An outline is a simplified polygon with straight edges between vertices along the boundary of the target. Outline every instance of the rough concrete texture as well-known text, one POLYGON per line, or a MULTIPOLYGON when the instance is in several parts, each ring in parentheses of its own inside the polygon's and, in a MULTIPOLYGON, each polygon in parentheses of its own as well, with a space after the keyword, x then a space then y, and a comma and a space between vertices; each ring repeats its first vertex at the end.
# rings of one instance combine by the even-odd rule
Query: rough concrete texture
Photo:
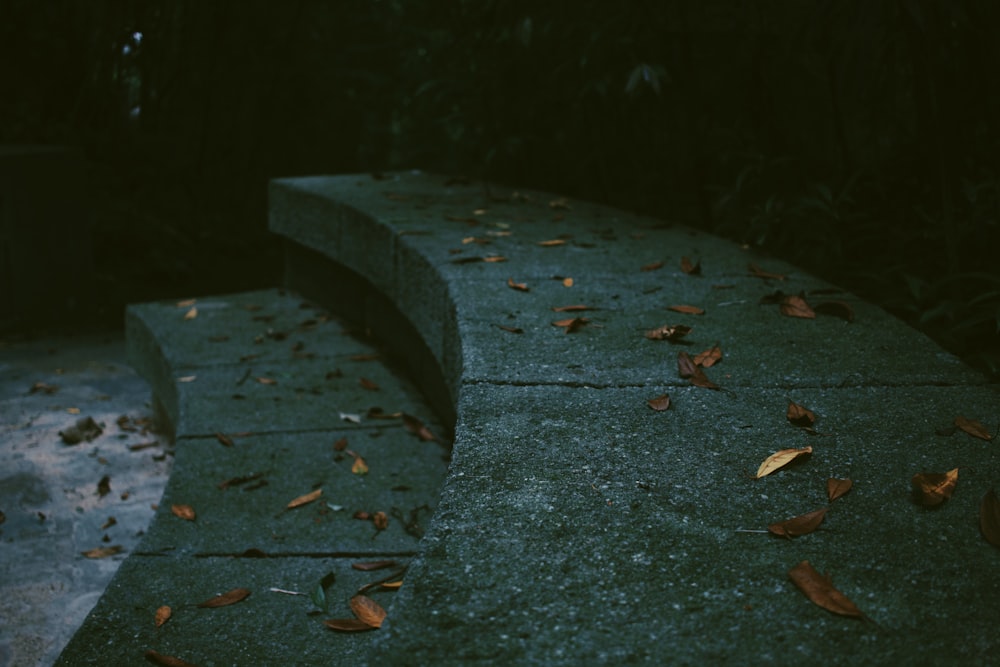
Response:
MULTIPOLYGON (((193 304, 151 303, 131 307, 128 314, 129 356, 146 373, 158 397, 173 395, 173 405, 162 402, 176 434, 174 471, 149 530, 58 662, 63 665, 141 663, 147 650, 201 665, 246 664, 359 664, 358 650, 371 644, 372 633, 335 634, 321 622, 329 618, 354 618, 347 603, 357 588, 394 572, 412 558, 438 499, 447 464, 448 443, 422 440, 404 428, 399 412, 415 416, 443 439, 445 430, 422 401, 416 388, 397 373, 385 354, 319 308, 290 293, 274 290, 199 299, 193 304), (203 609, 196 604, 236 587, 252 590, 249 598, 229 608, 203 609), (326 592, 329 608, 320 610, 310 595, 330 571, 336 578, 326 592), (393 560, 397 565, 378 571, 356 571, 354 563, 393 560), (173 617, 159 629, 154 622, 155 611, 163 604, 172 607, 173 617), (371 519, 356 518, 359 512, 385 513, 388 523, 380 530, 371 519), (289 510, 291 501, 319 490, 317 499, 289 510), (194 521, 175 514, 179 506, 194 509, 194 521), (366 475, 355 470, 358 455, 367 467, 366 475)), ((393 592, 374 590, 370 595, 391 608, 393 592)))
MULTIPOLYGON (((82 656, 88 640, 134 657, 136 647, 158 646, 154 628, 134 629, 170 591, 191 589, 185 601, 253 579, 255 595, 229 611, 233 625, 162 646, 196 664, 368 664, 373 665, 548 664, 993 664, 1000 660, 1000 551, 980 535, 978 509, 983 494, 1000 483, 1000 455, 995 442, 972 437, 952 426, 959 415, 996 427, 1000 396, 995 386, 886 313, 797 269, 686 228, 546 194, 455 184, 440 176, 407 172, 382 179, 360 176, 289 179, 272 183, 271 228, 288 239, 289 283, 330 308, 347 305, 362 327, 398 350, 430 391, 456 414, 452 460, 425 536, 403 553, 416 552, 382 628, 351 645, 285 617, 264 630, 243 617, 251 603, 286 606, 290 601, 257 595, 266 582, 312 580, 293 561, 317 547, 329 519, 332 549, 362 548, 364 537, 316 508, 266 513, 299 488, 338 488, 374 503, 403 502, 381 489, 360 488, 328 461, 309 465, 340 432, 357 441, 368 428, 329 422, 322 407, 340 404, 321 382, 321 369, 340 364, 335 354, 310 360, 274 356, 221 366, 210 347, 192 382, 177 383, 187 359, 175 306, 152 306, 166 321, 133 309, 136 362, 163 396, 164 408, 197 433, 182 438, 167 498, 209 503, 202 532, 162 510, 147 539, 151 551, 131 558, 116 581, 129 590, 144 576, 153 594, 138 604, 110 592, 73 644, 64 664, 82 656), (806 559, 860 608, 865 618, 840 617, 813 604, 790 582, 788 571, 806 559), (801 320, 759 300, 778 291, 803 295, 813 305, 833 299, 851 304, 853 322, 829 314, 801 320), (953 497, 931 510, 914 501, 912 475, 954 470, 960 471, 953 497), (209 501, 220 476, 265 469, 275 489, 259 489, 251 499, 209 501), (718 343, 724 358, 705 372, 721 389, 696 387, 678 374, 678 353, 696 354, 718 343), (816 531, 790 539, 768 534, 767 526, 826 506, 829 513, 816 531), (238 400, 223 400, 247 370, 296 375, 238 400), (757 480, 756 469, 774 451, 808 446, 813 454, 757 480), (212 441, 216 424, 255 431, 230 452, 212 441), (693 327, 677 342, 647 340, 643 333, 666 323, 693 327), (816 412, 812 428, 795 427, 785 416, 790 400, 816 412), (852 479, 852 491, 831 503, 827 496, 828 478, 852 479), (201 565, 210 561, 232 576, 209 585, 201 565), (570 334, 551 322, 579 315, 590 321, 570 334), (243 546, 281 554, 279 558, 232 558, 243 546), (653 411, 646 401, 667 393, 673 402, 667 411, 653 411), (702 264, 700 276, 680 270, 683 256, 702 264), (157 575, 151 564, 196 563, 157 575), (252 411, 221 414, 225 406, 249 401, 252 411), (698 305, 701 316, 667 310, 674 305, 698 305), (750 263, 783 277, 751 276, 750 263), (596 309, 561 313, 552 308, 576 304, 596 309)), ((436 481, 428 471, 406 496, 422 504, 436 481)), ((392 479, 416 469, 386 448, 392 479)), ((311 553, 343 569, 349 553, 311 553)), ((397 550, 404 535, 385 533, 385 545, 397 550)), ((382 426, 381 443, 399 426, 382 426)))

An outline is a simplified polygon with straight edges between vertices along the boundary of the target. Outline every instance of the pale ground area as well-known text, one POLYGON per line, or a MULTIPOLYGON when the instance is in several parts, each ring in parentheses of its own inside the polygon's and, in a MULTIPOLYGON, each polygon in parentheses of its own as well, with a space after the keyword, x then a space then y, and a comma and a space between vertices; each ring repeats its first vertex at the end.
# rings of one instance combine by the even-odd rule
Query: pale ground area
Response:
POLYGON ((150 389, 125 362, 125 345, 120 332, 79 337, 14 341, 0 339, 0 586, 0 667, 50 666, 96 602, 124 558, 133 550, 151 520, 173 463, 168 438, 148 430, 152 415, 150 389), (103 433, 89 442, 67 445, 59 434, 87 416, 103 426, 103 433), (105 558, 87 558, 80 552, 119 545, 121 552, 105 558), (111 489, 102 495, 97 488, 106 475, 111 489))

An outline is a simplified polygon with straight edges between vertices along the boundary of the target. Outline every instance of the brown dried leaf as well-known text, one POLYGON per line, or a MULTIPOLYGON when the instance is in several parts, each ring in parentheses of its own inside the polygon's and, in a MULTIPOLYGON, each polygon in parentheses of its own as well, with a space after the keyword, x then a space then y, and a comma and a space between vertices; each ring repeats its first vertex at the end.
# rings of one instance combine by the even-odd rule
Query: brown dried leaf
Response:
POLYGON ((181 308, 189 308, 197 303, 197 299, 186 299, 175 303, 176 307, 181 308))
POLYGON ((185 314, 182 318, 186 321, 195 319, 198 315, 198 311, 196 306, 192 306, 185 314))
POLYGON ((163 667, 198 667, 193 664, 176 657, 162 654, 150 649, 145 652, 144 656, 147 661, 153 664, 163 667))
POLYGON ((834 316, 843 319, 848 322, 853 322, 855 317, 853 309, 851 305, 845 301, 838 300, 828 301, 817 304, 813 309, 815 313, 834 316))
POLYGON ((518 291, 528 292, 530 289, 526 283, 518 283, 513 280, 514 279, 509 277, 507 283, 508 287, 518 291))
POLYGON ((796 426, 807 427, 811 427, 815 421, 815 414, 810 410, 800 405, 790 401, 787 409, 786 416, 787 420, 796 426))
POLYGON ((648 400, 647 403, 649 407, 656 411, 664 411, 670 408, 670 399, 669 395, 665 394, 664 395, 648 400))
POLYGON ((705 368, 709 368, 722 359, 722 353, 721 349, 717 344, 711 348, 700 353, 694 357, 693 361, 694 365, 705 368))
POLYGON ((755 263, 750 263, 748 267, 752 276, 764 279, 786 280, 786 276, 782 274, 772 273, 764 270, 755 263))
POLYGON ((692 264, 691 260, 686 256, 681 257, 681 269, 685 274, 692 275, 697 275, 701 273, 701 267, 700 260, 696 263, 692 264))
POLYGON ((34 383, 29 391, 29 394, 34 394, 39 392, 43 392, 47 395, 51 395, 57 392, 59 389, 58 385, 51 385, 40 381, 34 383))
POLYGON ((379 391, 380 389, 379 385, 375 382, 365 377, 361 377, 359 381, 360 386, 365 389, 371 391, 379 391))
POLYGON ((507 258, 503 256, 495 255, 491 255, 482 258, 482 261, 488 263, 497 263, 506 262, 507 258))
POLYGON ((856 607, 854 603, 833 586, 829 576, 822 576, 807 560, 800 563, 789 571, 789 576, 795 585, 815 604, 836 614, 856 618, 864 618, 864 614, 856 607))
POLYGON ((216 432, 215 436, 218 441, 225 446, 229 447, 233 447, 235 443, 229 436, 225 434, 220 432, 216 432))
POLYGON ((173 504, 171 507, 171 511, 175 516, 188 521, 195 521, 196 517, 196 513, 192 506, 184 504, 173 504))
POLYGON ((808 534, 816 530, 823 520, 829 508, 822 508, 817 510, 780 522, 769 525, 767 530, 772 533, 783 537, 790 538, 808 534))
POLYGON ((374 525, 377 530, 385 530, 388 526, 388 516, 384 511, 379 511, 372 515, 372 520, 374 525))
POLYGON ((323 621, 326 626, 332 630, 343 632, 360 632, 372 630, 376 628, 356 618, 350 618, 348 619, 328 619, 323 621))
POLYGON ((702 315, 705 313, 704 309, 695 306, 687 305, 673 305, 668 307, 668 310, 688 314, 702 315))
POLYGON ((664 261, 655 261, 650 263, 646 264, 641 267, 641 271, 646 272, 654 271, 661 269, 664 265, 664 261))
POLYGON ((596 310, 597 308, 585 305, 579 304, 564 306, 556 307, 552 307, 551 311, 558 312, 578 312, 592 310, 596 310))
POLYGON ((155 627, 160 627, 169 620, 172 614, 171 607, 164 605, 156 609, 154 619, 155 627))
POLYGON ((504 331, 515 334, 524 334, 524 329, 517 327, 510 327, 502 325, 497 325, 497 327, 504 331))
POLYGON ((814 449, 810 446, 802 448, 791 448, 780 450, 771 455, 764 460, 756 473, 755 478, 759 479, 770 474, 787 465, 800 457, 811 454, 814 449))
POLYGON ((852 480, 848 479, 829 478, 827 481, 827 488, 828 498, 831 503, 846 494, 852 488, 853 484, 852 480))
POLYGON ((381 569, 385 569, 396 565, 396 561, 392 560, 379 560, 381 561, 358 562, 352 563, 351 568, 362 571, 373 571, 381 569))
POLYGON ((933 507, 939 505, 952 496, 957 484, 959 468, 955 468, 945 473, 916 473, 911 479, 911 485, 916 496, 921 504, 927 507, 933 507))
POLYGON ((383 607, 371 598, 364 595, 355 595, 350 600, 350 605, 353 613, 362 621, 373 627, 377 628, 381 627, 382 623, 386 616, 386 612, 383 607))
POLYGON ((980 528, 983 535, 986 540, 993 545, 1000 548, 1000 501, 994 489, 992 489, 983 496, 980 506, 980 528))
POLYGON ((353 474, 361 475, 365 475, 369 472, 369 468, 364 460, 361 456, 356 456, 352 465, 351 470, 353 474))
POLYGON ((544 247, 552 247, 564 245, 567 242, 563 239, 554 239, 538 242, 537 245, 544 247))
POLYGON ((954 419, 954 425, 971 436, 988 441, 992 441, 992 436, 981 422, 967 418, 963 416, 959 416, 954 419))
POLYGON ((802 296, 796 295, 788 295, 783 297, 780 303, 780 313, 786 316, 808 319, 815 319, 815 313, 802 296))
POLYGON ((99 497, 103 497, 111 492, 110 479, 109 475, 104 475, 99 481, 97 488, 97 492, 99 497))
POLYGON ((427 428, 421 420, 413 416, 403 413, 402 418, 405 429, 410 433, 418 436, 421 441, 436 441, 437 437, 427 428))
POLYGON ((581 317, 577 317, 575 318, 571 318, 555 321, 551 323, 554 326, 563 327, 566 334, 574 333, 590 322, 589 318, 581 317))
POLYGON ((243 600, 251 594, 251 590, 244 588, 236 588, 224 593, 213 597, 197 605, 200 608, 218 608, 234 604, 243 600))
POLYGON ((318 488, 313 491, 295 498, 286 505, 286 509, 294 509, 314 501, 322 495, 322 488, 318 488))
POLYGON ((571 277, 566 277, 561 280, 563 281, 562 282, 563 286, 568 288, 573 287, 574 283, 574 279, 571 277))
POLYGON ((652 340, 666 340, 670 342, 676 342, 688 334, 693 329, 685 325, 663 325, 655 329, 645 332, 645 338, 652 340))
POLYGON ((709 380, 702 369, 695 364, 688 353, 683 351, 678 354, 678 371, 680 376, 689 380, 693 385, 715 390, 720 387, 709 380))
POLYGON ((115 555, 124 551, 123 547, 119 545, 112 545, 114 546, 100 547, 81 552, 81 554, 90 559, 103 559, 115 555))

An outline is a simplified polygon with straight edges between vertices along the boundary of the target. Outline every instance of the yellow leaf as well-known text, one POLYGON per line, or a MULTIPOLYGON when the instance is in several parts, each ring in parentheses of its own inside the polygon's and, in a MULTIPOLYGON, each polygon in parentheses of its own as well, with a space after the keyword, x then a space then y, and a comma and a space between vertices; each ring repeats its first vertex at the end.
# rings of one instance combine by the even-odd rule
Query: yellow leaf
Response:
POLYGON ((794 448, 784 449, 774 453, 765 459, 760 466, 755 476, 756 480, 774 472, 790 463, 794 460, 805 455, 811 454, 813 450, 811 445, 800 449, 794 448))
POLYGON ((286 507, 288 509, 293 509, 312 502, 314 501, 322 495, 322 487, 309 493, 297 497, 288 503, 286 507))

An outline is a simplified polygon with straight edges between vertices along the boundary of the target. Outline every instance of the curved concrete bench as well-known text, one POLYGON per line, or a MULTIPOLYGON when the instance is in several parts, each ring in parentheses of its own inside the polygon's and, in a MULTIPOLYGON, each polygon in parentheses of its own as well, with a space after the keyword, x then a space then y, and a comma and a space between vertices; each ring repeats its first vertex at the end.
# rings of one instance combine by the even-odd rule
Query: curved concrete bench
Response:
POLYGON ((271 229, 287 239, 288 284, 318 300, 349 304, 373 331, 402 351, 433 403, 456 420, 453 460, 433 523, 376 643, 369 664, 650 664, 781 663, 816 664, 983 664, 1000 659, 1000 553, 979 535, 979 498, 1000 480, 1000 447, 952 428, 957 415, 995 424, 1000 406, 997 390, 915 330, 850 295, 824 295, 832 287, 781 262, 757 258, 737 245, 675 225, 552 195, 470 185, 415 171, 379 179, 361 175, 278 180, 271 187, 271 229), (810 603, 789 580, 788 571, 807 559, 874 622, 836 616, 810 603), (768 525, 827 505, 826 480, 852 478, 855 488, 832 506, 820 530, 793 540, 761 534, 768 525), (779 289, 813 301, 845 300, 855 315, 851 323, 834 316, 791 318, 759 300, 779 289), (951 499, 932 511, 912 501, 909 479, 917 472, 942 472, 959 467, 961 478, 951 499), (721 391, 695 386, 678 374, 678 351, 700 352, 717 344, 725 358, 705 372, 721 391), (780 472, 755 480, 758 464, 778 449, 813 446, 812 457, 780 472), (693 327, 681 343, 648 339, 643 332, 674 323, 693 327), (814 429, 796 428, 785 417, 790 399, 816 412, 814 429), (668 411, 652 411, 646 402, 667 392, 673 403, 668 411), (576 317, 589 320, 572 333, 552 322, 576 317), (698 276, 680 270, 683 257, 702 265, 698 276), (691 304, 707 311, 700 316, 667 309, 691 304), (750 274, 750 262, 786 280, 750 274), (569 305, 588 305, 595 310, 554 312, 569 305))
MULTIPOLYGON (((246 376, 242 366, 224 361, 206 337, 173 336, 180 311, 171 304, 132 307, 129 317, 131 351, 178 431, 178 456, 167 494, 140 552, 127 558, 107 593, 61 659, 61 664, 128 664, 149 647, 197 662, 197 653, 169 649, 208 644, 216 664, 462 665, 477 661, 489 664, 987 664, 1000 660, 1000 554, 977 530, 980 497, 1000 480, 1000 447, 952 428, 957 415, 994 424, 1000 405, 997 388, 882 311, 797 270, 685 227, 551 195, 462 184, 432 174, 287 178, 271 185, 271 225, 286 240, 288 286, 358 321, 397 350, 432 406, 455 427, 452 460, 440 496, 430 482, 418 491, 436 498, 435 515, 421 543, 388 534, 378 553, 416 554, 381 630, 361 635, 335 635, 286 597, 265 592, 274 585, 304 590, 327 571, 332 558, 371 557, 368 538, 335 541, 311 513, 271 516, 273 503, 310 488, 310 453, 343 427, 327 399, 310 392, 327 363, 266 353, 252 364, 261 374, 300 373, 303 392, 279 382, 282 410, 265 410, 267 385, 255 384, 245 411, 228 423, 217 404, 199 399, 193 387, 231 387, 246 376), (788 571, 808 559, 872 621, 837 616, 809 602, 789 580, 788 571), (169 599, 200 600, 209 586, 254 588, 248 602, 201 616, 186 608, 161 629, 153 627, 152 611, 169 599), (270 502, 192 481, 225 478, 262 457, 273 462, 270 502), (778 291, 849 303, 855 321, 820 314, 814 320, 783 316, 778 305, 758 303, 778 291), (961 477, 950 500, 928 510, 911 499, 910 480, 915 473, 957 469, 961 477), (678 353, 694 355, 717 344, 724 358, 704 372, 719 390, 694 385, 678 373, 678 353), (766 526, 829 505, 820 529, 793 540, 767 534, 766 526), (813 455, 757 480, 759 463, 778 449, 808 447, 813 455), (204 511, 194 526, 169 514, 169 504, 193 498, 204 511), (789 400, 816 412, 812 428, 794 427, 785 416, 789 400), (221 447, 213 432, 239 429, 262 432, 233 448, 221 447), (848 495, 829 504, 825 485, 829 477, 854 480, 848 495), (663 325, 688 325, 692 331, 672 342, 644 335, 663 325), (670 409, 654 411, 647 402, 668 393, 670 409), (680 269, 684 256, 701 267, 699 275, 680 269), (667 310, 677 305, 704 308, 702 315, 667 310), (750 262, 784 279, 748 272, 750 262), (199 376, 195 384, 175 382, 180 374, 199 376)), ((201 300, 200 324, 266 299, 285 330, 299 324, 297 304, 276 293, 201 300)), ((320 338, 306 344, 330 361, 320 338)), ((371 576, 343 582, 355 588, 371 576)))

